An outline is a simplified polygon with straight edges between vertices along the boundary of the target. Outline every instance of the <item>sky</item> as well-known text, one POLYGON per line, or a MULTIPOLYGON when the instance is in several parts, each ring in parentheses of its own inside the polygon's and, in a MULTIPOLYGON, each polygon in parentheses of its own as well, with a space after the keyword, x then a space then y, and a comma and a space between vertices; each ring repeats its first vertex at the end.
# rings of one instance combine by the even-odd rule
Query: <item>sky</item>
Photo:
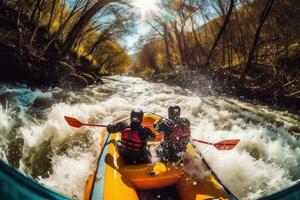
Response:
POLYGON ((148 34, 150 28, 149 25, 142 21, 139 21, 137 27, 136 31, 135 33, 130 35, 131 36, 126 36, 126 37, 123 43, 124 47, 128 50, 130 55, 133 54, 137 53, 137 49, 138 43, 140 36, 142 36, 148 34))
POLYGON ((129 54, 135 54, 137 50, 136 47, 138 46, 138 42, 141 36, 148 34, 151 28, 146 22, 147 19, 151 18, 153 13, 157 14, 157 13, 161 12, 158 5, 160 0, 132 0, 132 4, 134 7, 134 12, 137 12, 140 17, 140 18, 137 19, 137 25, 135 33, 131 35, 126 37, 124 42, 122 42, 123 44, 129 52, 129 54))

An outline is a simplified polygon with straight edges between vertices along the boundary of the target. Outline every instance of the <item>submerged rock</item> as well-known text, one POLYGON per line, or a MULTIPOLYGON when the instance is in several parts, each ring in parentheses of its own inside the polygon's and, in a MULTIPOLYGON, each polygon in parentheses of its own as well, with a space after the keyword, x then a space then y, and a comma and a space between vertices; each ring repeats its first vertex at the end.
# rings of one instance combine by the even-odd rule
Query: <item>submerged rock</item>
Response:
POLYGON ((95 83, 96 82, 95 78, 91 75, 87 73, 81 73, 82 76, 87 80, 89 85, 91 85, 95 83))
POLYGON ((72 73, 65 76, 60 80, 59 81, 59 85, 64 88, 70 88, 70 89, 74 88, 78 89, 83 88, 87 86, 88 86, 88 81, 82 76, 78 75, 74 73, 72 73))
POLYGON ((53 100, 48 96, 38 96, 34 101, 32 106, 35 108, 42 108, 49 107, 53 102, 53 100))
POLYGON ((74 73, 74 67, 66 62, 62 61, 57 62, 59 63, 59 68, 58 68, 60 72, 61 75, 65 75, 69 74, 74 73))

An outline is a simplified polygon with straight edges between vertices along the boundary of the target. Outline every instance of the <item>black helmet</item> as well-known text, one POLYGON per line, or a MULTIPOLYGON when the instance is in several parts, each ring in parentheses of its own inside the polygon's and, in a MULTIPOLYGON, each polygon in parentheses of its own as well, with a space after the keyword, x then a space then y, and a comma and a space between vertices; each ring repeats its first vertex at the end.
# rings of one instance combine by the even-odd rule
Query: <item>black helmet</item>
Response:
POLYGON ((130 118, 131 122, 137 123, 141 123, 143 120, 144 112, 140 109, 133 109, 131 113, 130 118))
POLYGON ((174 106, 170 106, 168 109, 168 113, 169 119, 173 120, 179 118, 180 116, 181 109, 180 108, 178 105, 172 105, 174 106))

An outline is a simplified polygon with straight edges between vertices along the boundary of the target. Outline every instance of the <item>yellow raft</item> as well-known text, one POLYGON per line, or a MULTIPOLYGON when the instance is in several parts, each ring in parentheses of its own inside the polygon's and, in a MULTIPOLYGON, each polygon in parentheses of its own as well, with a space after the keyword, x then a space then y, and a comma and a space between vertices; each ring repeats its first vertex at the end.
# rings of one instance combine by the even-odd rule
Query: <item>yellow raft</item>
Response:
MULTIPOLYGON (((145 191, 150 191, 149 194, 156 190, 163 191, 163 188, 174 188, 168 193, 177 193, 175 199, 191 200, 226 199, 236 199, 213 175, 209 178, 205 180, 195 180, 195 178, 190 176, 183 170, 183 166, 165 163, 154 163, 134 165, 125 165, 119 154, 117 145, 121 137, 120 133, 116 134, 107 134, 105 131, 100 145, 102 150, 98 160, 97 167, 95 174, 89 177, 86 185, 84 197, 85 200, 91 199, 94 200, 127 200, 150 199, 160 199, 162 195, 158 195, 154 198, 148 197, 144 198, 145 191)), ((155 120, 161 119, 159 116, 152 114, 144 114, 143 126, 151 126, 155 120)), ((151 129, 156 135, 155 141, 157 142, 161 141, 162 136, 152 128, 151 129)), ((192 154, 195 154, 192 145, 188 145, 187 151, 192 154)), ((172 198, 174 200, 174 194, 172 198)))

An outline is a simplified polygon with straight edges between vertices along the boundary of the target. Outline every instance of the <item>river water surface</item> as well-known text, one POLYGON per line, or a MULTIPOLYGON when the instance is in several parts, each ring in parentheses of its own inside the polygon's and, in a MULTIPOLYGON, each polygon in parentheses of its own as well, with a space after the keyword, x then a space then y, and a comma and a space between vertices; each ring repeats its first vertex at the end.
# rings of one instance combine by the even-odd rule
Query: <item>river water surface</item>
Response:
POLYGON ((239 199, 254 199, 278 191, 295 183, 300 180, 300 142, 299 138, 300 126, 300 117, 286 112, 281 112, 223 97, 203 97, 188 90, 159 83, 151 83, 138 78, 119 76, 104 78, 105 85, 91 86, 82 90, 68 91, 57 88, 45 89, 30 89, 22 85, 0 85, 0 158, 27 175, 32 177, 41 183, 61 193, 74 198, 82 198, 86 179, 94 171, 93 164, 99 153, 98 145, 100 141, 99 133, 103 130, 98 128, 83 128, 77 129, 69 127, 64 120, 63 115, 73 116, 84 122, 106 124, 122 116, 128 116, 132 108, 141 108, 145 111, 167 116, 167 106, 178 103, 182 109, 182 115, 191 121, 193 138, 215 142, 227 139, 241 139, 240 143, 232 151, 221 151, 204 144, 194 144, 203 155, 221 180, 239 199))

